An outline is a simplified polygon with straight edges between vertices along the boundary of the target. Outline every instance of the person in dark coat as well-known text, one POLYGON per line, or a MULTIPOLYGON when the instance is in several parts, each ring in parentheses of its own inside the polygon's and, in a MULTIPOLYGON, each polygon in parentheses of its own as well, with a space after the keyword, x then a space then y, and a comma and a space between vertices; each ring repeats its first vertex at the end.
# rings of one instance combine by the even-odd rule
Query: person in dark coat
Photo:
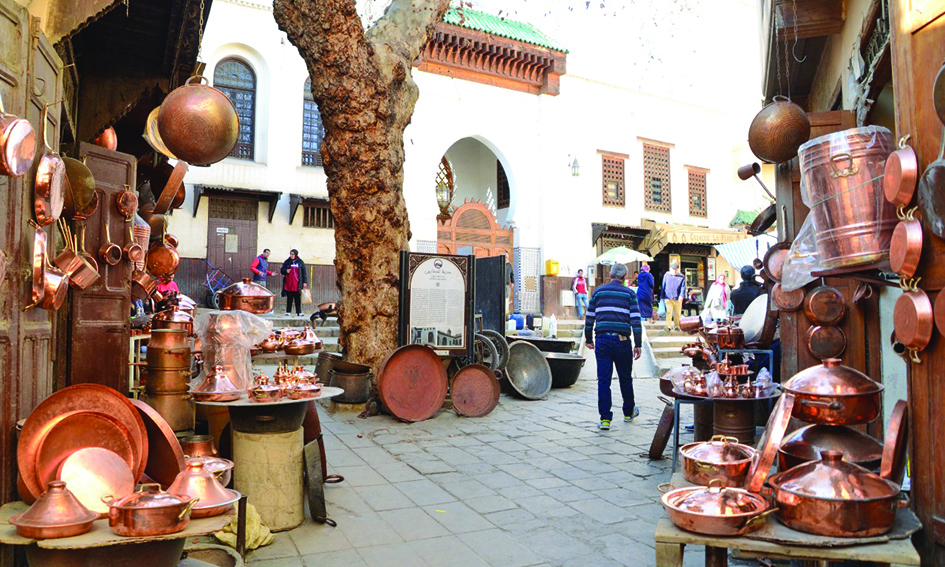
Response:
POLYGON ((296 314, 301 316, 301 291, 307 287, 307 278, 304 264, 299 257, 297 249, 291 249, 289 258, 285 260, 280 271, 284 278, 282 296, 287 298, 286 311, 286 315, 290 315, 292 311, 292 306, 294 301, 296 308, 296 314))
POLYGON ((642 267, 637 279, 637 300, 641 318, 653 322, 653 302, 655 282, 653 275, 651 274, 649 265, 644 264, 642 267))
POLYGON ((763 286, 756 281, 754 267, 745 265, 741 268, 740 273, 742 280, 740 284, 731 294, 731 301, 733 305, 735 315, 742 315, 747 309, 751 302, 764 292, 763 286))

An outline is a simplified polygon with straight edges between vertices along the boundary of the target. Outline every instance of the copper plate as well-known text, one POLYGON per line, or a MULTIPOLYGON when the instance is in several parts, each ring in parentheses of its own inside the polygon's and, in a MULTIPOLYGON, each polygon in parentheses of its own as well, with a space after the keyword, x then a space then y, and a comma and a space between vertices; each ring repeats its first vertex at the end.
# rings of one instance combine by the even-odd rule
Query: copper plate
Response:
POLYGON ((945 335, 945 290, 938 292, 934 305, 934 320, 939 332, 943 335, 945 335))
POLYGON ((780 283, 775 283, 771 289, 772 302, 782 311, 792 312, 800 309, 804 302, 805 294, 803 288, 791 291, 784 291, 780 283))
POLYGON ((394 416, 405 421, 422 421, 431 417, 437 413, 445 401, 448 383, 445 367, 433 349, 422 345, 407 345, 397 349, 387 357, 378 376, 378 388, 382 402, 394 416))
POLYGON ((39 443, 36 455, 36 477, 40 484, 44 486, 55 479, 59 468, 65 459, 78 450, 90 447, 97 447, 107 449, 115 453, 125 461, 129 468, 135 466, 135 457, 128 429, 116 419, 106 414, 82 411, 75 411, 66 413, 47 423, 45 435, 39 443))
POLYGON ((903 293, 896 302, 894 310, 894 328, 899 341, 908 348, 922 350, 927 346, 932 336, 933 324, 933 313, 932 304, 924 290, 920 289, 916 291, 908 291, 903 293))
POLYGON ((906 401, 898 400, 894 407, 886 431, 879 476, 898 485, 902 483, 905 469, 908 440, 908 424, 907 413, 908 405, 906 401))
POLYGON ((36 456, 47 424, 62 414, 71 411, 92 411, 109 415, 122 423, 130 433, 135 457, 135 478, 140 478, 146 464, 148 449, 147 436, 144 424, 135 408, 128 399, 113 389, 102 385, 94 384, 80 384, 67 387, 57 391, 50 395, 31 412, 24 424, 17 450, 17 462, 25 484, 34 499, 41 493, 45 487, 38 483, 35 468, 36 456))
POLYGON ((790 251, 791 242, 781 242, 770 247, 765 254, 763 261, 763 265, 768 277, 776 282, 780 282, 782 278, 783 268, 784 263, 790 251))
POLYGON ((795 399, 793 394, 785 392, 778 401, 768 421, 763 435, 758 446, 760 448, 754 458, 748 473, 748 483, 746 487, 751 492, 760 492, 768 476, 776 458, 778 449, 786 431, 792 415, 795 399))
POLYGON ((144 423, 147 432, 149 449, 145 472, 149 477, 166 489, 184 468, 184 454, 180 443, 174 432, 162 416, 150 406, 139 400, 131 400, 132 404, 136 407, 144 423))
POLYGON ((841 292, 832 286, 822 285, 812 290, 806 297, 804 307, 807 317, 816 324, 827 326, 835 325, 843 319, 846 313, 846 302, 841 292))
POLYGON ((818 360, 824 360, 830 358, 837 358, 844 352, 846 345, 846 338, 841 328, 833 326, 825 326, 816 325, 809 328, 806 335, 808 351, 818 360))
POLYGON ((75 452, 62 462, 59 473, 59 480, 64 480, 77 499, 87 508, 99 514, 108 514, 108 506, 102 501, 102 497, 111 495, 116 498, 121 498, 132 493, 135 488, 135 481, 131 470, 120 456, 106 449, 90 447, 75 452))
POLYGON ((497 406, 500 395, 500 387, 496 376, 488 367, 478 364, 472 364, 464 367, 457 372, 450 383, 450 394, 454 411, 459 415, 469 417, 482 417, 488 414, 497 406))

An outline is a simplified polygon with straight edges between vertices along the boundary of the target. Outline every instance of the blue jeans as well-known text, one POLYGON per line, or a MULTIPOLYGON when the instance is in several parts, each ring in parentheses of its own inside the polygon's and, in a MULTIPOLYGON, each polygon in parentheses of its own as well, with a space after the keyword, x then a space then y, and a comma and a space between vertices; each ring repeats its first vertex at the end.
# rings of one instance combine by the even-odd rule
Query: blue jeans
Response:
POLYGON ((598 383, 598 403, 601 420, 613 420, 612 406, 611 385, 614 367, 616 367, 623 403, 623 410, 624 416, 632 416, 635 404, 632 380, 633 344, 631 339, 621 341, 619 336, 611 334, 596 335, 595 346, 595 354, 597 363, 598 383))
POLYGON ((586 293, 575 293, 575 299, 576 307, 578 314, 579 318, 583 318, 587 310, 588 305, 587 301, 588 297, 586 293))

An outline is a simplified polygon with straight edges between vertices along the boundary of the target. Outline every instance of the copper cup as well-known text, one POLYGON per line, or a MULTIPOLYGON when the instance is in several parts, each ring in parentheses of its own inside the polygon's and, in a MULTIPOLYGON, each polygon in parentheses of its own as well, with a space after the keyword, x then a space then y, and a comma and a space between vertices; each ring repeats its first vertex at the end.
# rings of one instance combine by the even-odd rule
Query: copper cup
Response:
POLYGON ((193 458, 200 457, 214 457, 218 454, 213 442, 213 437, 206 435, 196 435, 181 438, 181 447, 185 455, 193 458))

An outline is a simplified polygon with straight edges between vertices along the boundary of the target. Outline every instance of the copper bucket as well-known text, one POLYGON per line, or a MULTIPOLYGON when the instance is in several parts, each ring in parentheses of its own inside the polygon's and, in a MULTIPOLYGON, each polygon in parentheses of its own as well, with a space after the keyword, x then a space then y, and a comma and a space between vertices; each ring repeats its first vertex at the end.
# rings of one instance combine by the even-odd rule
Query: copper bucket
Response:
POLYGON ((836 268, 876 263, 888 259, 890 242, 897 220, 894 206, 885 200, 883 182, 885 161, 895 147, 890 131, 884 128, 871 126, 851 129, 817 138, 801 146, 799 153, 804 201, 810 208, 816 231, 816 241, 821 267, 836 268))

